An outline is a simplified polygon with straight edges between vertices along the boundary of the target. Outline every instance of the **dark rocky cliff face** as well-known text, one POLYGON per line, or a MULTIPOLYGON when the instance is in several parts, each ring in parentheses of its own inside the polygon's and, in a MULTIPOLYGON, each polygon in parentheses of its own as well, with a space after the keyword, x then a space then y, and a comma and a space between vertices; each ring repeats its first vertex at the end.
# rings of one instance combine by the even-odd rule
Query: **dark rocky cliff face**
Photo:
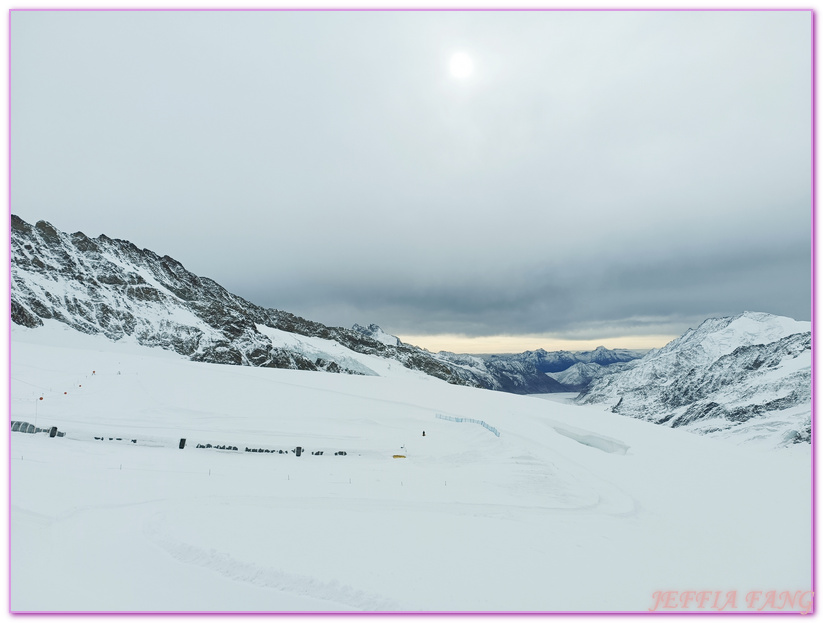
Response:
POLYGON ((13 215, 11 221, 12 283, 12 320, 29 327, 40 325, 43 319, 55 319, 85 333, 101 333, 113 340, 132 335, 141 344, 175 351, 196 361, 315 370, 318 365, 295 354, 276 349, 253 325, 265 318, 265 310, 233 295, 211 280, 194 275, 169 256, 161 257, 149 250, 141 250, 131 243, 102 236, 92 239, 79 232, 67 236, 42 220, 33 226, 13 215))
POLYGON ((500 372, 500 378, 455 365, 420 348, 400 343, 390 346, 355 330, 326 326, 280 310, 263 308, 231 293, 212 280, 189 272, 176 260, 104 235, 92 239, 80 232, 65 234, 43 220, 33 225, 11 215, 11 318, 14 323, 32 328, 42 325, 43 319, 54 319, 85 333, 103 334, 114 341, 130 335, 142 344, 171 350, 196 361, 237 365, 358 373, 333 360, 311 359, 292 349, 277 347, 255 327, 261 325, 305 336, 332 340, 357 353, 393 359, 406 367, 455 384, 523 393, 544 391, 553 383, 531 365, 500 372))

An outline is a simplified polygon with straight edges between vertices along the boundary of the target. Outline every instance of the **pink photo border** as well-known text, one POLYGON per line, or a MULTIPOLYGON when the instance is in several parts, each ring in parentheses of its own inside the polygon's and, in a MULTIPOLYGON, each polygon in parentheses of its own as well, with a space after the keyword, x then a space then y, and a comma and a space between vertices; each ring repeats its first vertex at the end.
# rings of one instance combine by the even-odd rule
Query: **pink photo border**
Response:
MULTIPOLYGON (((816 487, 817 465, 816 461, 817 361, 816 329, 817 325, 816 284, 816 226, 817 189, 816 126, 816 12, 809 8, 540 8, 527 7, 493 8, 438 7, 432 8, 409 7, 375 8, 363 7, 341 8, 337 7, 219 8, 164 7, 150 8, 84 8, 40 7, 30 8, 8 9, 7 22, 7 208, 6 234, 10 240, 11 196, 11 16, 13 12, 48 11, 74 12, 83 11, 119 12, 124 11, 203 11, 226 12, 249 11, 382 11, 426 12, 463 11, 503 12, 529 11, 622 12, 626 11, 653 12, 681 11, 685 12, 752 11, 762 12, 777 11, 810 12, 811 21, 811 87, 811 170, 812 176, 811 235, 812 255, 811 278, 812 369, 811 416, 811 481, 812 515, 811 545, 812 549, 811 590, 817 595, 816 554, 816 487)), ((11 439, 9 434, 7 446, 8 492, 8 584, 7 589, 9 613, 16 615, 66 615, 71 616, 144 615, 223 616, 234 615, 269 616, 273 615, 296 616, 544 616, 548 615, 579 616, 605 615, 611 616, 662 615, 695 616, 716 615, 717 613, 689 611, 670 611, 660 612, 638 611, 418 611, 411 612, 323 611, 105 611, 12 611, 11 603, 11 439)), ((7 360, 9 376, 7 380, 7 407, 10 420, 11 406, 11 316, 6 319, 8 341, 7 360)), ((786 612, 768 611, 756 612, 739 610, 721 613, 725 615, 797 615, 798 611, 786 612)), ((11 279, 11 249, 8 245, 8 289, 6 303, 10 313, 11 279)), ((814 601, 809 615, 817 614, 814 601)))

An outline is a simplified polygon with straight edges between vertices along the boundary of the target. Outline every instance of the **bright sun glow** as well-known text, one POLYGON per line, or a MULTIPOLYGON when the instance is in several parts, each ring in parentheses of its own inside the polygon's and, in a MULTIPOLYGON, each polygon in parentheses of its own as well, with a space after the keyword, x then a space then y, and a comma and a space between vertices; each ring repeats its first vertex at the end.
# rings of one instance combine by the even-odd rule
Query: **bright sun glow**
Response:
POLYGON ((458 52, 451 57, 449 66, 452 76, 458 79, 467 79, 473 72, 474 68, 474 64, 470 56, 464 52, 458 52))

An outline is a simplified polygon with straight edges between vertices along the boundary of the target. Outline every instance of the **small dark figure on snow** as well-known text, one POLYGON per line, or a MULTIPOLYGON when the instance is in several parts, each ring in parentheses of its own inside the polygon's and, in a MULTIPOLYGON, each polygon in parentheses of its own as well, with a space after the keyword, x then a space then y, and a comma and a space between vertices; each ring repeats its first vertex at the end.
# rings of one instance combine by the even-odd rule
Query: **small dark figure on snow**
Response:
POLYGON ((425 431, 423 431, 422 436, 425 437, 426 435, 425 431))

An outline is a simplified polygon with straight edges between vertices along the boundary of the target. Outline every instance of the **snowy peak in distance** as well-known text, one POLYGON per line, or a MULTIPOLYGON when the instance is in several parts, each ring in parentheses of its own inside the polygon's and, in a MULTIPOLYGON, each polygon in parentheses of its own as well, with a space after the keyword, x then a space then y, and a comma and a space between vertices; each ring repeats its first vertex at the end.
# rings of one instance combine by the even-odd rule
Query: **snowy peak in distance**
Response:
POLYGON ((357 324, 353 324, 352 330, 367 336, 377 341, 390 346, 397 346, 401 343, 398 337, 386 333, 376 324, 371 324, 367 327, 357 324))
POLYGON ((581 404, 599 404, 615 413, 736 441, 775 447, 811 441, 811 323, 760 312, 745 312, 735 316, 708 319, 657 351, 651 352, 622 371, 596 378, 577 400, 581 404))
POLYGON ((548 372, 547 375, 570 388, 570 391, 575 390, 579 391, 586 387, 596 378, 604 373, 606 367, 596 363, 586 363, 581 361, 560 372, 548 372))
POLYGON ((609 349, 603 346, 599 346, 592 351, 584 351, 577 354, 581 362, 594 363, 604 366, 610 365, 614 363, 622 363, 636 359, 642 356, 642 351, 626 349, 609 349))
POLYGON ((706 361, 711 361, 733 352, 736 348, 758 344, 767 344, 794 334, 811 332, 811 323, 762 312, 746 312, 729 317, 710 318, 701 323, 697 329, 690 329, 681 336, 657 351, 653 356, 667 358, 672 353, 687 351, 695 358, 702 358, 706 361))

